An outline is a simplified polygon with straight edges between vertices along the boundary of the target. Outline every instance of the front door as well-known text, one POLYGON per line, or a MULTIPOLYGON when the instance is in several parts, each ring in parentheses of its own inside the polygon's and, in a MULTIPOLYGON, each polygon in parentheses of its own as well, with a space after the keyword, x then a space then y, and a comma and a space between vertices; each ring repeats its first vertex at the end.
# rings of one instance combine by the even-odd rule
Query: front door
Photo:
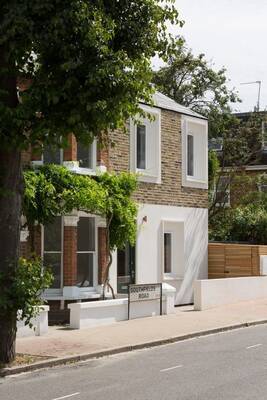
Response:
POLYGON ((127 293, 129 284, 135 284, 135 247, 129 246, 131 245, 126 245, 125 250, 117 250, 117 289, 118 293, 127 293))

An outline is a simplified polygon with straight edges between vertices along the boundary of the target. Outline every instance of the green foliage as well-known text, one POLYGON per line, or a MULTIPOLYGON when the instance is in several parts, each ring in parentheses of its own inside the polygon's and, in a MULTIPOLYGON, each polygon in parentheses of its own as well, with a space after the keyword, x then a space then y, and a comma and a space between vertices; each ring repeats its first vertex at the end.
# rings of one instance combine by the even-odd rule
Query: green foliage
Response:
POLYGON ((7 273, 1 272, 0 275, 0 287, 2 288, 0 296, 0 315, 13 314, 20 310, 20 312, 17 316, 18 319, 24 319, 26 324, 31 325, 30 320, 37 314, 38 310, 35 306, 41 306, 43 302, 40 297, 42 291, 50 286, 53 280, 52 275, 48 269, 43 270, 41 260, 37 258, 33 258, 29 260, 22 258, 20 258, 18 266, 14 274, 12 267, 7 273))
POLYGON ((31 169, 24 172, 25 188, 23 203, 23 213, 31 226, 35 221, 41 224, 51 223, 56 215, 65 215, 75 210, 83 211, 105 217, 109 222, 110 244, 111 249, 124 247, 127 241, 134 245, 136 234, 136 226, 137 206, 131 196, 136 188, 137 184, 136 176, 128 173, 122 173, 118 175, 105 173, 93 178, 81 175, 77 175, 62 166, 52 165, 45 165, 36 170, 31 169))
POLYGON ((71 131, 80 139, 87 141, 100 134, 103 130, 120 127, 129 116, 136 115, 139 110, 139 99, 149 101, 153 89, 150 84, 152 73, 150 59, 156 54, 164 58, 173 50, 176 40, 167 31, 167 24, 182 25, 172 0, 138 0, 134 1, 88 0, 25 0, 1 1, 0 25, 0 43, 2 59, 0 73, 0 144, 14 148, 18 146, 27 147, 29 143, 38 146, 44 143, 58 143, 71 131), (17 79, 21 82, 18 102, 15 83, 17 79))
POLYGON ((106 203, 106 210, 105 214, 108 220, 110 219, 111 221, 109 229, 110 235, 110 249, 113 250, 116 248, 123 249, 128 241, 133 246, 136 240, 136 227, 137 205, 131 198, 132 193, 136 190, 137 184, 136 175, 125 173, 121 173, 120 175, 106 174, 101 175, 100 179, 100 183, 105 189, 107 193, 106 203))
POLYGON ((240 101, 235 91, 228 88, 225 68, 216 71, 213 65, 205 59, 205 55, 201 54, 194 56, 192 52, 186 48, 184 43, 177 46, 175 56, 171 55, 168 60, 167 65, 163 67, 157 72, 155 72, 153 80, 159 90, 171 97, 180 104, 188 107, 201 114, 209 119, 209 137, 222 137, 232 123, 234 118, 231 114, 229 104, 235 102, 240 101))
POLYGON ((223 153, 221 157, 222 159, 222 166, 238 167, 257 162, 261 156, 262 144, 262 118, 256 113, 252 113, 247 120, 236 120, 232 122, 227 131, 223 136, 223 153))
POLYGON ((66 168, 62 166, 52 165, 46 165, 35 170, 31 169, 24 172, 25 190, 23 201, 23 212, 26 217, 29 224, 33 224, 36 221, 41 224, 51 223, 55 216, 69 213, 74 209, 82 210, 91 213, 95 212, 96 214, 103 215, 106 208, 105 204, 107 191, 99 185, 97 181, 89 177, 75 174, 71 172, 66 168))
POLYGON ((212 150, 211 149, 208 153, 208 179, 210 184, 212 184, 217 176, 219 171, 220 165, 220 164, 216 151, 212 150))

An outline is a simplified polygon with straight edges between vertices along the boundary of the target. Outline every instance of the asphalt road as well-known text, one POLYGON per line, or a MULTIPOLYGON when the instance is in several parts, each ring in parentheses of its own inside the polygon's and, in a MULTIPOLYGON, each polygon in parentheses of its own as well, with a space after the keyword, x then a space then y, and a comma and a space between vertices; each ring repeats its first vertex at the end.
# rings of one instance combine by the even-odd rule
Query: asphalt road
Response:
POLYGON ((105 400, 205 400, 241 400, 267 400, 267 326, 265 325, 195 339, 165 346, 90 361, 68 366, 54 368, 5 378, 0 380, 0 400, 86 400, 90 399, 105 400))

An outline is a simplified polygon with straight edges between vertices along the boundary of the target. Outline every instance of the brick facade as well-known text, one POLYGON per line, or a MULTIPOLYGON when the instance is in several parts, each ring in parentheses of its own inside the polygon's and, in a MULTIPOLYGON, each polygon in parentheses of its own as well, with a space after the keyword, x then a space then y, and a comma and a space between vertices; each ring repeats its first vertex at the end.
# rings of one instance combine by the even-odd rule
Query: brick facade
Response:
POLYGON ((64 286, 75 286, 77 282, 77 226, 64 226, 64 236, 63 255, 64 253, 63 262, 63 282, 64 286))
POLYGON ((67 146, 64 150, 64 161, 76 161, 77 159, 77 142, 74 134, 70 134, 68 138, 68 148, 67 146))
MULTIPOLYGON (((175 112, 161 109, 161 184, 140 182, 138 189, 134 196, 135 200, 141 203, 176 206, 203 208, 208 208, 208 191, 203 189, 199 189, 182 187, 182 143, 181 120, 181 115, 175 112)), ((128 134, 118 130, 111 134, 112 141, 115 143, 115 147, 110 147, 109 154, 110 170, 118 172, 125 171, 129 171, 130 161, 130 138, 128 134)))

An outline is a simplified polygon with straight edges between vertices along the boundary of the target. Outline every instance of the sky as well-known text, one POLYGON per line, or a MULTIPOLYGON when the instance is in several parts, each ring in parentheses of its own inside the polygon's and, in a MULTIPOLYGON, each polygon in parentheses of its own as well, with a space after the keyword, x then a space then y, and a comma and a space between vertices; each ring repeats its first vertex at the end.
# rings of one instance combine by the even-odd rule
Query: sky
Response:
POLYGON ((207 59, 213 61, 216 68, 226 67, 227 71, 227 77, 231 80, 230 87, 234 87, 238 90, 242 103, 234 106, 236 111, 252 111, 257 101, 258 89, 258 85, 254 84, 250 85, 240 85, 241 82, 262 81, 262 85, 260 103, 260 109, 267 109, 267 50, 265 49, 267 41, 267 0, 176 0, 176 6, 180 13, 180 18, 184 20, 185 24, 183 28, 172 28, 172 33, 183 35, 194 54, 204 53, 207 59))

